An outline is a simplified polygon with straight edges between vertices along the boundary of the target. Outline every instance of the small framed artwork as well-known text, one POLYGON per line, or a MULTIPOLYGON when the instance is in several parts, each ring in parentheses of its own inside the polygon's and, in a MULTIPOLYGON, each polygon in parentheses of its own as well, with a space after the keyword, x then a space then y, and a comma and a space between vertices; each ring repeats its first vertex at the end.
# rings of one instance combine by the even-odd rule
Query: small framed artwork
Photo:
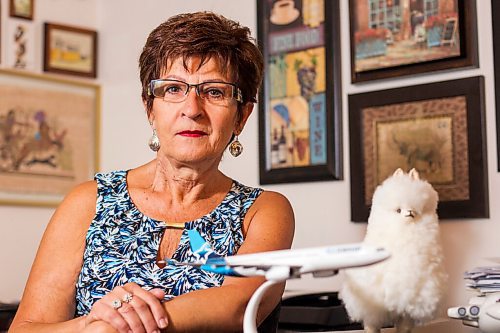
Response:
POLYGON ((97 75, 97 32, 92 30, 50 23, 45 23, 44 28, 44 71, 49 72, 74 75, 95 78, 97 75))
POLYGON ((349 0, 350 16, 351 76, 353 83, 457 68, 468 67, 478 67, 476 13, 476 7, 475 0, 413 0, 409 1, 391 0, 349 0))
POLYGON ((259 167, 261 184, 283 183, 342 179, 341 124, 341 105, 339 5, 337 1, 315 0, 265 0, 257 2, 258 18, 258 39, 265 58, 265 76, 262 90, 259 96, 259 167))
POLYGON ((439 194, 438 214, 440 218, 485 218, 489 217, 484 98, 484 78, 480 76, 468 78, 351 95, 349 97, 350 148, 351 168, 351 217, 354 222, 365 222, 368 218, 373 194, 377 186, 398 168, 408 171, 413 168, 417 169, 421 177, 430 182, 439 194))
POLYGON ((492 0, 491 5, 493 33, 494 66, 495 82, 495 90, 496 112, 496 123, 497 145, 497 171, 500 171, 500 41, 499 43, 500 35, 500 1, 496 0, 492 0))
POLYGON ((73 186, 92 178, 98 167, 100 89, 98 85, 11 70, 0 70, 0 123, 4 125, 0 127, 0 204, 19 205, 56 206, 73 186))
POLYGON ((12 19, 7 21, 6 48, 6 58, 5 63, 6 67, 21 70, 27 70, 32 71, 36 68, 35 35, 34 23, 22 20, 12 19))
POLYGON ((9 4, 10 6, 10 17, 23 18, 21 19, 33 20, 34 14, 34 1, 36 0, 10 0, 9 4))

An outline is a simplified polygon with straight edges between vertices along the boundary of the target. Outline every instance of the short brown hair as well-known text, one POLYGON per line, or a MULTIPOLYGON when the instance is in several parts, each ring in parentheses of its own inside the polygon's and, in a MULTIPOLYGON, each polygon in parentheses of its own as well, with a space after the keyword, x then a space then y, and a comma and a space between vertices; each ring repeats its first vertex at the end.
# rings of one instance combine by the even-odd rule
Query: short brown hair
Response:
POLYGON ((192 57, 201 57, 200 67, 212 58, 219 62, 219 66, 225 75, 229 72, 233 77, 233 82, 242 90, 243 103, 254 102, 262 80, 263 70, 263 57, 250 34, 249 28, 242 26, 237 22, 211 12, 197 12, 173 16, 153 30, 148 37, 139 59, 140 78, 142 85, 142 97, 146 104, 148 117, 151 111, 154 98, 148 94, 148 86, 151 80, 158 79, 171 61, 182 57, 185 68, 187 60, 192 57))

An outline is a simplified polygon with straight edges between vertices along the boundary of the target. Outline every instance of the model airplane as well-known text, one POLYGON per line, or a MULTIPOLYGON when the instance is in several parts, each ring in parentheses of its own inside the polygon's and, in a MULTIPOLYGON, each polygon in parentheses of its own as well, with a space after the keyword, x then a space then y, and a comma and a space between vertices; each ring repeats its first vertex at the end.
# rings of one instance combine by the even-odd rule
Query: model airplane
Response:
POLYGON ((268 288, 275 284, 294 278, 300 278, 303 274, 312 273, 314 277, 324 277, 334 275, 341 269, 370 265, 387 259, 390 255, 385 249, 373 247, 359 243, 355 244, 288 250, 282 250, 222 257, 213 251, 208 242, 195 230, 187 230, 191 248, 196 260, 191 262, 180 262, 170 259, 165 260, 168 264, 193 266, 200 269, 224 275, 247 277, 254 276, 264 276, 266 280, 254 293, 248 303, 244 316, 243 331, 247 333, 257 333, 256 318, 259 303, 268 288))
POLYGON ((251 276, 264 276, 267 280, 282 281, 294 278, 298 278, 304 274, 312 273, 314 277, 322 277, 335 275, 340 269, 370 265, 389 258, 389 254, 385 249, 372 247, 361 243, 301 249, 272 251, 223 257, 216 254, 209 245, 196 230, 188 230, 188 234, 192 251, 197 260, 192 262, 180 262, 169 259, 165 261, 171 264, 180 264, 192 266, 211 272, 225 275, 246 277, 251 276))
POLYGON ((462 320, 463 324, 469 326, 479 328, 480 331, 484 333, 500 333, 500 293, 498 292, 487 295, 489 296, 474 297, 469 300, 469 305, 449 308, 448 311, 448 317, 462 320))

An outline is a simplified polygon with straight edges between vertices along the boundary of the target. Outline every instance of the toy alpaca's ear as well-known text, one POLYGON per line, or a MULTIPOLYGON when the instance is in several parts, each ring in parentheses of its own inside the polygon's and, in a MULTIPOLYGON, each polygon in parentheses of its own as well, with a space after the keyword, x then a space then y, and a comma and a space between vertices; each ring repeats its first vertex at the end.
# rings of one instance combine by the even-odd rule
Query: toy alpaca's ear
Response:
POLYGON ((393 176, 399 176, 404 174, 403 170, 400 168, 399 168, 394 172, 393 176))
POLYGON ((418 171, 414 168, 412 168, 409 173, 410 178, 414 180, 420 180, 418 171))

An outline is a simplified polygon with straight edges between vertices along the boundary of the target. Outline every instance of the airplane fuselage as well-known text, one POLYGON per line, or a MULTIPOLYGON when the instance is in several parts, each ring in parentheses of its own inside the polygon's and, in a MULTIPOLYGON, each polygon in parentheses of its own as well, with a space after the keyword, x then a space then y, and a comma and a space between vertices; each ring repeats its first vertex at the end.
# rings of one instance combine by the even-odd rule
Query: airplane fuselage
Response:
POLYGON ((221 274, 240 276, 250 276, 263 275, 267 278, 283 278, 287 279, 299 277, 304 274, 312 273, 316 276, 328 276, 336 273, 339 269, 369 265, 383 260, 389 257, 389 253, 386 250, 362 244, 349 244, 345 245, 302 249, 273 251, 225 257, 209 258, 199 268, 221 274))

